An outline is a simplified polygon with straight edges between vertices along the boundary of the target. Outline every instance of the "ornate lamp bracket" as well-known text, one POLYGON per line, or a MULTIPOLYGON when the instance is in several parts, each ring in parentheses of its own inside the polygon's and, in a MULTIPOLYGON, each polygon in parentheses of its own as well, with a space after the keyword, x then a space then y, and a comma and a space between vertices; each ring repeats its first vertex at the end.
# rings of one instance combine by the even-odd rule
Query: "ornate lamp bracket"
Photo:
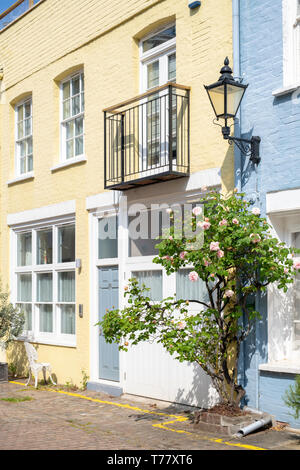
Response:
POLYGON ((230 135, 230 128, 227 126, 223 126, 222 129, 223 138, 229 142, 229 145, 236 144, 239 149, 244 156, 249 156, 251 161, 255 164, 260 164, 261 158, 259 154, 261 138, 258 136, 254 136, 250 139, 246 139, 234 137, 230 135))

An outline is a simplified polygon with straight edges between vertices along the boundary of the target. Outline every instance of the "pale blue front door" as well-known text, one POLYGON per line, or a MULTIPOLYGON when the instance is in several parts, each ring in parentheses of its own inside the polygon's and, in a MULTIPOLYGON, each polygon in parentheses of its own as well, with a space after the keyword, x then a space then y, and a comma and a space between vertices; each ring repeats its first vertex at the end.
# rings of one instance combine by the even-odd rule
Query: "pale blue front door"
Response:
MULTIPOLYGON (((107 310, 110 310, 114 308, 118 308, 119 286, 118 266, 111 267, 107 267, 99 268, 99 320, 103 320, 102 319, 107 310)), ((99 351, 99 378, 114 381, 119 381, 119 351, 117 343, 110 344, 106 342, 101 330, 100 328, 99 351)))

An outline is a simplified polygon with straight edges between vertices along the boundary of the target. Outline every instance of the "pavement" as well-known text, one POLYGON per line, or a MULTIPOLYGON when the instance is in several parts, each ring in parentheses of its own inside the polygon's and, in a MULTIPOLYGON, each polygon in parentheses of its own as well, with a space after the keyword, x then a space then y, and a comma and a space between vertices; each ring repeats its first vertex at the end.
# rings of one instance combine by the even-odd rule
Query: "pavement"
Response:
POLYGON ((188 417, 188 409, 178 406, 163 406, 150 399, 139 399, 135 397, 112 397, 102 393, 87 391, 70 391, 57 387, 40 387, 36 390, 32 387, 25 387, 25 380, 16 379, 12 382, 0 384, 0 450, 159 450, 163 451, 174 450, 300 450, 300 434, 283 430, 277 431, 273 429, 258 432, 239 439, 202 433, 194 429, 188 417))

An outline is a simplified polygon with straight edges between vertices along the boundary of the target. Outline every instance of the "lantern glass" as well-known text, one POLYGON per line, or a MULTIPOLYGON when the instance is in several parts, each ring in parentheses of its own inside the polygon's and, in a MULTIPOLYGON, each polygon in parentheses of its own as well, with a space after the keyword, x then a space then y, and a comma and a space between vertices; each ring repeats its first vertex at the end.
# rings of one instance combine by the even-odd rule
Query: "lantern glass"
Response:
POLYGON ((216 116, 217 117, 223 117, 225 112, 224 89, 225 87, 222 83, 222 85, 212 88, 207 88, 207 91, 216 116))
POLYGON ((226 114, 230 117, 235 117, 244 94, 246 88, 228 84, 226 85, 227 89, 227 107, 226 114))

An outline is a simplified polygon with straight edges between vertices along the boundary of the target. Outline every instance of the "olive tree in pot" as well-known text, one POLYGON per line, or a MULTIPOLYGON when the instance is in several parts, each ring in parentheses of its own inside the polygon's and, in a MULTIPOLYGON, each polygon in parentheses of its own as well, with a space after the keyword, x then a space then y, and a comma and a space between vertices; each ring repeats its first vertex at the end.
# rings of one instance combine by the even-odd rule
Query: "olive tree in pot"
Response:
POLYGON ((247 337, 260 314, 249 301, 251 297, 266 292, 268 285, 273 284, 286 293, 300 267, 300 261, 296 261, 294 257, 298 250, 287 247, 272 236, 271 228, 266 219, 260 216, 260 210, 256 208, 249 209, 250 203, 244 200, 244 195, 234 193, 223 197, 219 192, 211 192, 199 201, 204 207, 203 220, 196 220, 201 211, 199 207, 194 208, 190 222, 195 230, 197 225, 203 230, 204 240, 201 247, 193 246, 193 240, 175 236, 176 216, 168 234, 158 246, 160 252, 153 262, 162 265, 169 275, 184 267, 191 268, 189 279, 191 283, 204 283, 206 295, 202 301, 192 299, 186 300, 169 297, 160 302, 152 302, 147 293, 134 278, 124 290, 129 303, 123 310, 111 310, 106 313, 101 324, 107 342, 118 342, 121 350, 127 350, 128 346, 155 339, 163 345, 166 350, 178 360, 198 364, 209 375, 222 403, 237 408, 246 391, 238 382, 238 363, 241 344, 247 337), (199 305, 199 309, 195 314, 188 311, 188 304, 192 302, 199 305))
MULTIPOLYGON (((25 320, 23 312, 18 308, 13 306, 9 301, 9 293, 4 291, 0 282, 0 349, 6 350, 9 344, 17 338, 22 332, 25 320)), ((0 362, 0 383, 8 381, 8 364, 5 362, 0 362)))

